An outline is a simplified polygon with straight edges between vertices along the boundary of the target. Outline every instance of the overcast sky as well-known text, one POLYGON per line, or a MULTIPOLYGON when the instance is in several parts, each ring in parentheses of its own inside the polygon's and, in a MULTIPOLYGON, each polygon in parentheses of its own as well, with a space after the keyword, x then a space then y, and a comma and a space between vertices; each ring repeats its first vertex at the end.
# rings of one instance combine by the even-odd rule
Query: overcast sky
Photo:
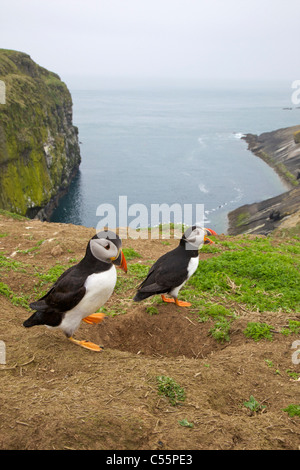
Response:
POLYGON ((243 80, 262 79, 269 80, 284 79, 293 80, 300 79, 300 0, 0 0, 0 47, 26 52, 39 64, 57 73, 63 78, 73 76, 131 77, 136 78, 151 77, 167 79, 238 79, 243 80))

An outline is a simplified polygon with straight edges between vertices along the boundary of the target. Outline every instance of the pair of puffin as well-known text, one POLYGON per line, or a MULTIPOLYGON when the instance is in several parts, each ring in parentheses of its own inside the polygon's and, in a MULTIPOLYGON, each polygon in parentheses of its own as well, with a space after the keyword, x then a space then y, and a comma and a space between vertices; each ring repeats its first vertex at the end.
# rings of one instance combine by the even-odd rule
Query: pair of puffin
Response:
MULTIPOLYGON (((127 272, 127 263, 121 248, 122 244, 118 235, 111 231, 105 230, 98 233, 88 242, 84 258, 77 264, 66 270, 57 280, 45 296, 29 305, 35 312, 22 324, 26 327, 31 327, 37 325, 45 325, 51 328, 58 328, 62 330, 70 341, 87 349, 95 351, 102 351, 101 347, 89 341, 76 340, 73 336, 82 320, 89 324, 96 324, 101 322, 105 316, 103 313, 94 313, 107 302, 113 293, 117 278, 115 265, 127 272)), ((211 229, 204 229, 197 226, 193 226, 185 231, 177 247, 159 258, 150 269, 146 278, 140 285, 133 300, 138 302, 151 296, 160 294, 164 302, 173 302, 182 307, 190 306, 190 303, 178 300, 178 293, 187 280, 192 276, 198 267, 199 259, 198 251, 205 243, 213 243, 207 235, 218 235, 211 229), (164 295, 169 294, 171 298, 164 295)))

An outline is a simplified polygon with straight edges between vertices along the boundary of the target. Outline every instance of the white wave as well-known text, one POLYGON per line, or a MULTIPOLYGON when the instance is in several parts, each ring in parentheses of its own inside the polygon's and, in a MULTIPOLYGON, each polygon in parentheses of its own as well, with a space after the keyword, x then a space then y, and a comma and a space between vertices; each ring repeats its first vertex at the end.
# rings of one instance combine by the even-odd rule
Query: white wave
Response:
POLYGON ((233 134, 235 138, 240 139, 243 137, 245 137, 245 134, 241 133, 235 133, 233 134))
POLYGON ((199 185, 198 183, 198 186, 199 190, 203 193, 209 193, 209 191, 206 187, 205 185, 200 183, 199 185))
POLYGON ((207 146, 206 145, 204 141, 203 137, 199 137, 198 139, 198 143, 203 147, 207 146))

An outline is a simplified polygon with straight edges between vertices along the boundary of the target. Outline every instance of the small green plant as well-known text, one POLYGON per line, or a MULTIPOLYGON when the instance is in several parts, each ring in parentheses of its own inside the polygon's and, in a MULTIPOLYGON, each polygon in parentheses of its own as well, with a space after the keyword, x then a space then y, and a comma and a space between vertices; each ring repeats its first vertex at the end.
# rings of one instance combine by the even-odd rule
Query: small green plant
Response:
POLYGON ((222 343, 225 341, 229 341, 230 339, 229 335, 231 322, 223 318, 222 318, 215 322, 215 323, 213 327, 209 331, 212 336, 218 341, 222 343))
POLYGON ((246 337, 254 339, 256 341, 258 341, 262 339, 272 340, 273 336, 271 332, 272 326, 269 325, 265 323, 253 322, 249 322, 246 328, 243 333, 246 337))
POLYGON ((287 375, 291 377, 294 380, 298 380, 300 377, 300 373, 295 372, 289 369, 286 370, 287 375))
POLYGON ((290 417, 299 416, 300 418, 300 405, 292 404, 282 410, 288 413, 290 417))
POLYGON ((146 312, 150 315, 152 316, 153 315, 157 315, 159 312, 157 308, 153 306, 150 306, 146 308, 146 312))
POLYGON ((289 324, 288 327, 281 330, 281 333, 285 335, 293 334, 299 334, 300 332, 300 321, 290 320, 288 320, 289 324))
POLYGON ((265 361, 269 368, 270 366, 270 368, 274 367, 274 365, 272 361, 267 359, 265 359, 265 361))
POLYGON ((193 426, 193 423, 188 422, 188 420, 184 419, 180 421, 179 420, 179 424, 184 427, 193 428, 194 424, 193 426))
POLYGON ((184 401, 185 399, 185 392, 183 388, 179 385, 171 378, 167 376, 157 376, 158 388, 158 393, 159 395, 163 395, 167 398, 168 398, 171 405, 174 406, 176 405, 178 401, 184 401))
POLYGON ((245 407, 249 409, 251 412, 251 414, 261 411, 267 407, 263 405, 261 405, 251 394, 249 401, 243 403, 245 407))

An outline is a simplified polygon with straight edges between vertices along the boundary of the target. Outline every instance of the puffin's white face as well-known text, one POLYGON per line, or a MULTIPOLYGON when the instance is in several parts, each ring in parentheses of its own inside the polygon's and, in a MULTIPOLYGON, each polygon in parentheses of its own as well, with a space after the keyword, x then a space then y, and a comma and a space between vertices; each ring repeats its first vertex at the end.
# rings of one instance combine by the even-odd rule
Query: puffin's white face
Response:
POLYGON ((103 262, 109 263, 113 261, 118 257, 119 253, 117 248, 115 244, 106 238, 98 238, 90 240, 90 248, 93 256, 99 260, 103 262))
POLYGON ((213 235, 217 235, 216 232, 211 229, 208 229, 196 226, 197 227, 191 227, 185 231, 184 236, 188 243, 187 245, 186 243, 186 249, 188 249, 195 250, 195 249, 199 250, 205 244, 211 244, 214 242, 208 238, 207 234, 213 235))
POLYGON ((187 241, 191 246, 190 249, 200 249, 204 243, 204 239, 206 234, 204 230, 200 227, 197 227, 193 229, 195 230, 188 229, 184 234, 187 241))

